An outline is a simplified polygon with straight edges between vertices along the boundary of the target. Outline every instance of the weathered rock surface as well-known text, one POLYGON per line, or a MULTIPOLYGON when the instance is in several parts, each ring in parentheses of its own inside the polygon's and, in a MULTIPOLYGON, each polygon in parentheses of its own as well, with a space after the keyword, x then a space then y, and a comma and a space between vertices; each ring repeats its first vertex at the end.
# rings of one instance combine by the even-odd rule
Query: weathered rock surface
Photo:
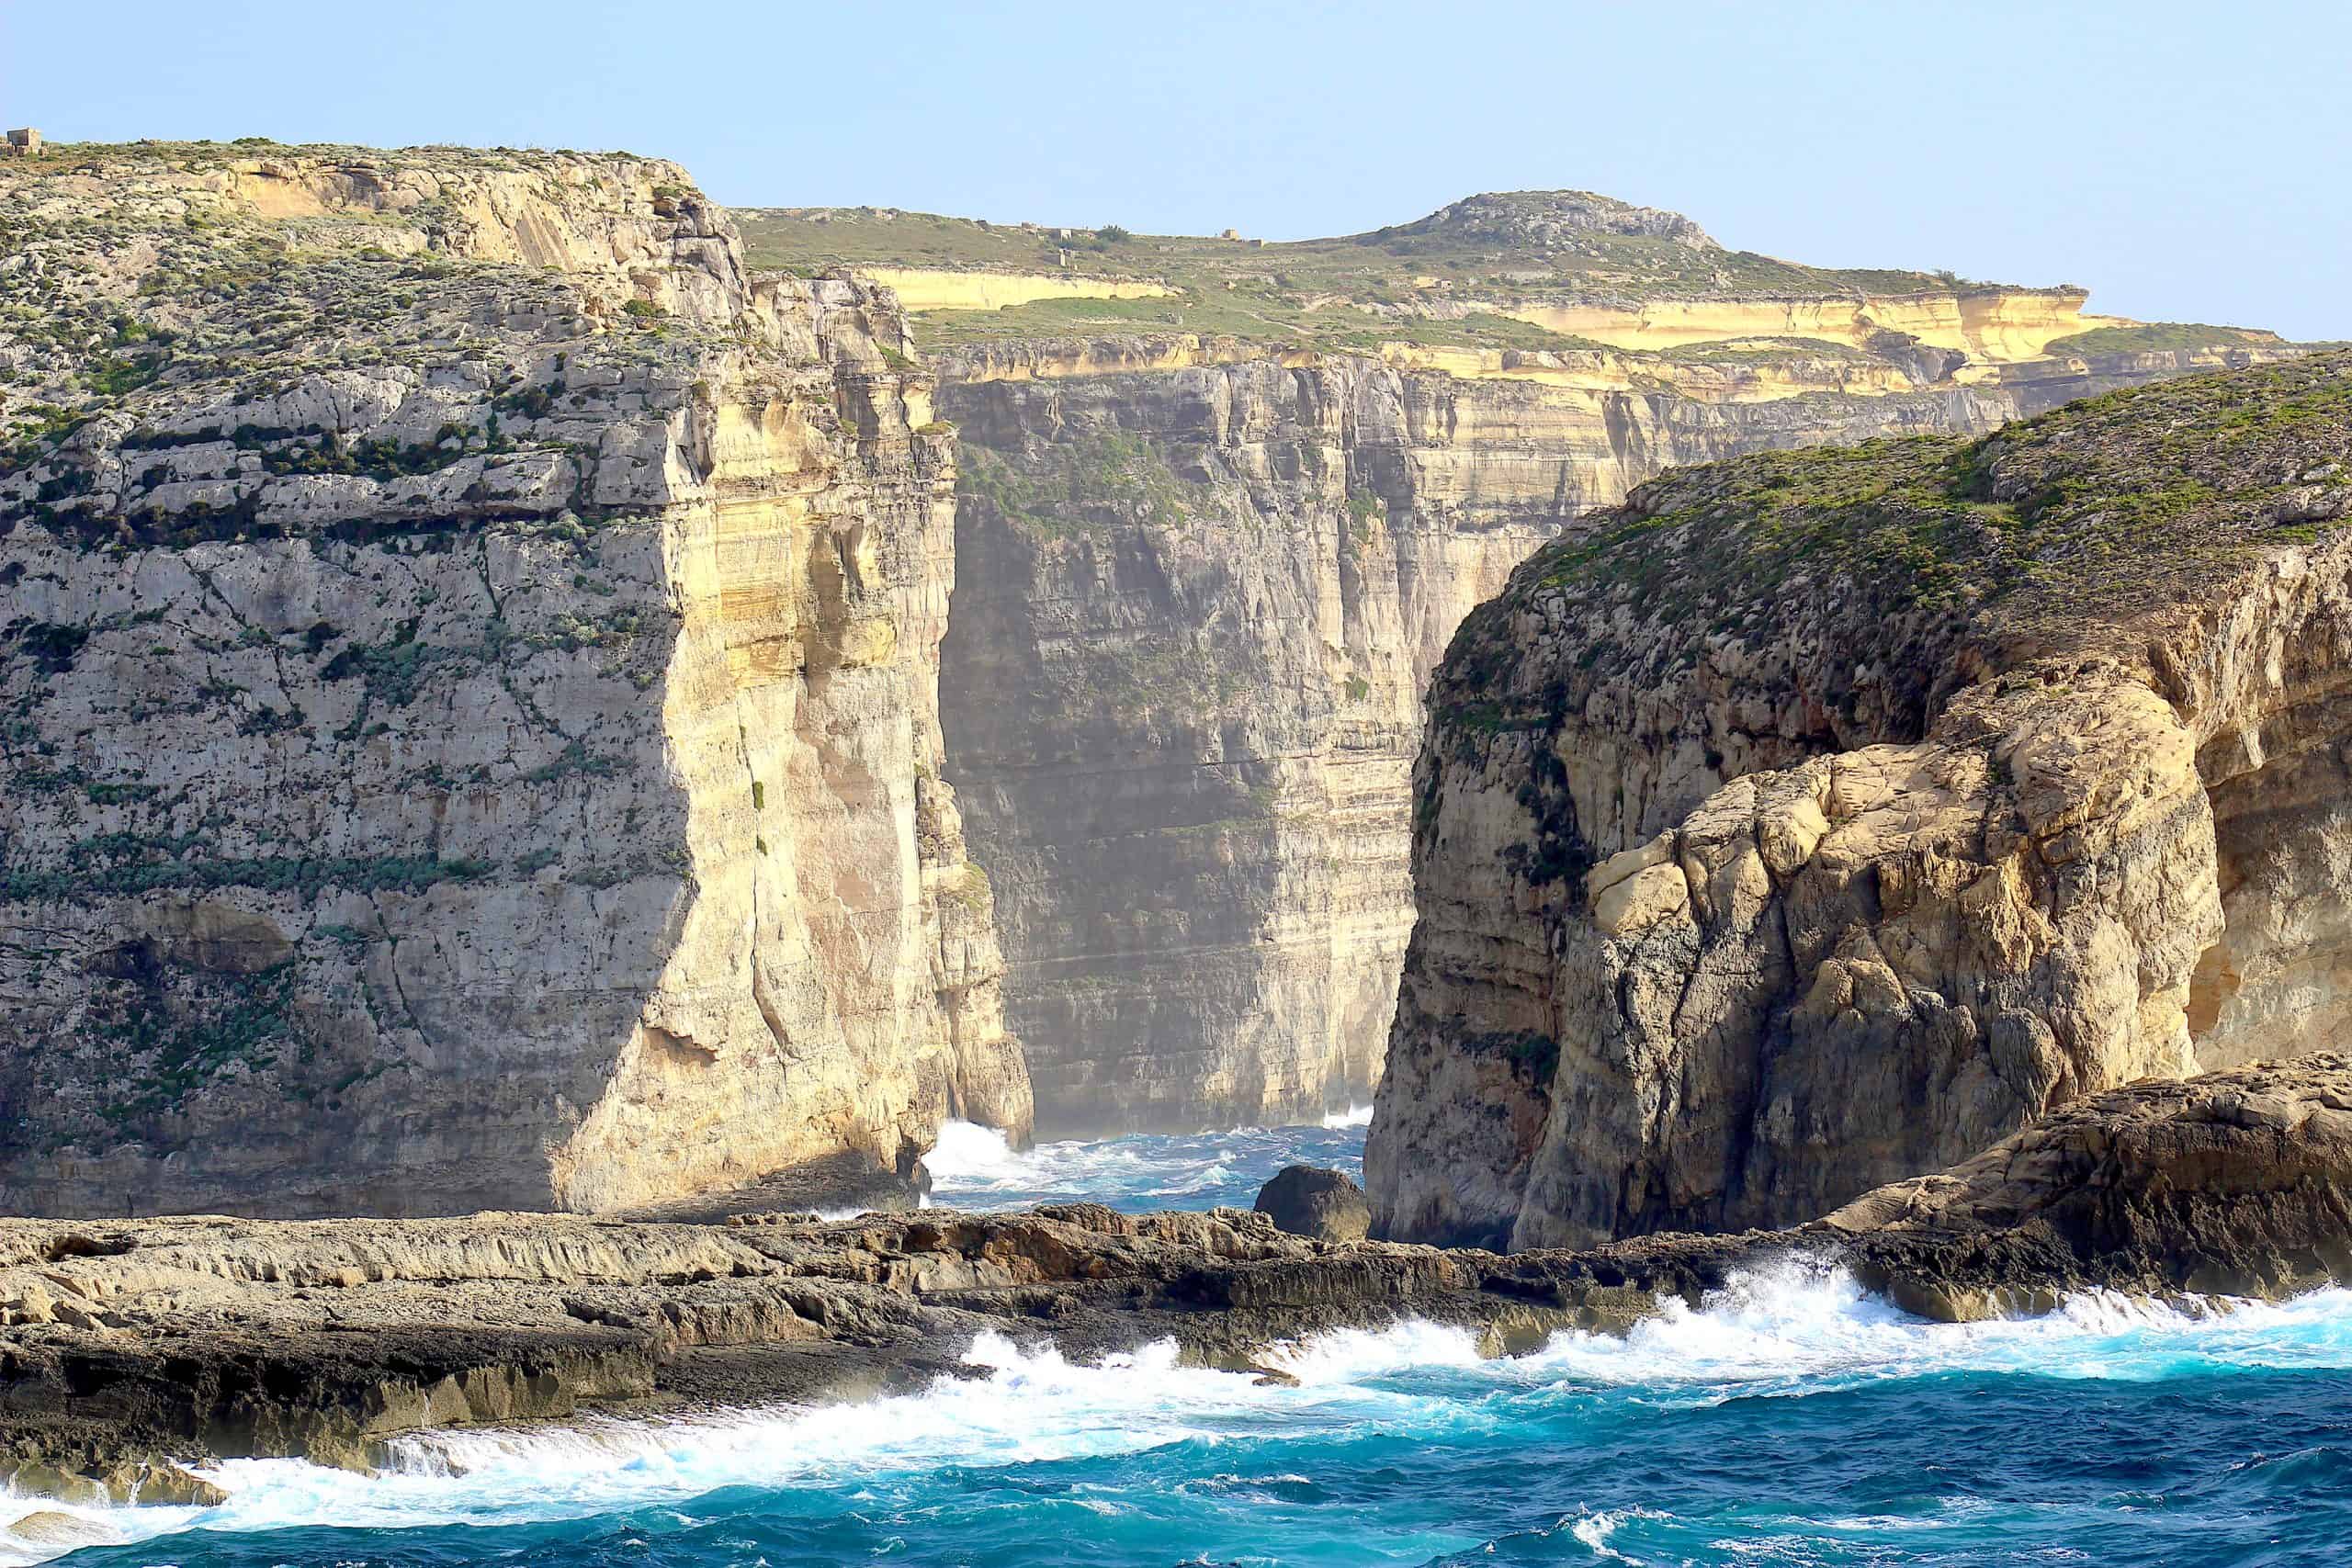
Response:
POLYGON ((0 808, 0 1208, 62 1214, 170 1211, 430 1213, 497 1206, 613 1210, 739 1183, 843 1152, 903 1174, 949 1111, 1023 1132, 1029 1094, 1016 1043, 1003 1033, 987 886, 967 863, 936 727, 937 651, 952 582, 952 452, 888 295, 858 283, 748 277, 732 229, 673 164, 571 154, 142 148, 70 151, 0 171, 0 361, 10 439, 0 483, 6 792, 0 808))
POLYGON ((1981 431, 2020 411, 2016 398, 1977 389, 1849 400, 1703 402, 1670 392, 1607 393, 1341 359, 1302 369, 1262 360, 1141 373, 995 378, 1007 360, 946 360, 941 402, 964 444, 957 592, 943 682, 951 767, 999 902, 1012 1029, 1026 1043, 1042 1129, 1054 1134, 1295 1120, 1363 1098, 1376 1079, 1412 912, 1408 872, 1408 761, 1419 740, 1421 689, 1454 625, 1544 538, 1667 463, 1901 430, 1981 431))
POLYGON ((1696 249, 1720 249, 1696 222, 1679 213, 1631 204, 1585 190, 1482 193, 1451 204, 1418 221, 1379 232, 1385 238, 1439 232, 1512 249, 1530 247, 1542 251, 1575 247, 1585 235, 1593 233, 1671 239, 1696 249))
POLYGON ((1341 1171, 1294 1164, 1282 1169, 1261 1188, 1253 1204, 1254 1211, 1268 1215, 1278 1228, 1287 1233, 1327 1241, 1362 1241, 1369 1235, 1370 1211, 1361 1189, 1341 1171))
POLYGON ((1967 1319, 2046 1304, 2053 1292, 2087 1284, 2138 1292, 2278 1295, 2352 1275, 2352 1055, 2331 1052, 2177 1081, 2147 1081, 2075 1102, 1948 1171, 1877 1189, 1808 1228, 1854 1235, 1858 1271, 1906 1308, 1946 1319, 1967 1319), (2060 1260, 2046 1280, 2032 1283, 2034 1254, 2060 1260), (1934 1269, 1920 1262, 1951 1242, 1934 1269))
POLYGON ((1419 916, 1366 1160, 1377 1232, 1400 1237, 1555 1247, 1653 1230, 1790 1224, 1891 1180, 1947 1166, 2050 1109, 2114 1086, 2339 1043, 2352 1020, 2342 998, 2346 756, 2352 752, 2352 547, 2335 528, 2352 495, 2352 356, 2339 355, 2103 397, 1972 442, 1915 441, 1756 459, 1668 476, 1577 539, 1548 547, 1464 625, 1432 687, 1434 723, 1417 773, 1419 916))
POLYGON ((1171 1337, 1192 1363, 1257 1371, 1279 1340, 1414 1317, 1477 1326, 1489 1354, 1534 1346, 1557 1329, 1622 1330, 1672 1296, 1693 1303, 1743 1269, 1795 1259, 1848 1268, 1902 1303, 1944 1318, 2050 1308, 2067 1292, 2096 1286, 2152 1293, 2278 1293, 2352 1273, 2352 1057, 2327 1055, 2181 1083, 2143 1084, 2079 1102, 1944 1175, 1883 1190, 1800 1230, 1640 1238, 1586 1251, 1493 1252, 1303 1239, 1238 1210, 1132 1217, 1084 1203, 993 1217, 930 1211, 824 1224, 757 1214, 721 1224, 639 1224, 562 1215, 486 1214, 453 1220, 0 1222, 0 1467, 24 1488, 75 1495, 204 1495, 187 1466, 213 1456, 291 1453, 345 1466, 369 1463, 388 1438, 445 1424, 563 1418, 592 1405, 634 1409, 854 1396, 947 1372, 983 1328, 1086 1356, 1171 1337))
MULTIPOLYGON (((2080 331, 2081 296, 2025 293, 2013 299, 1681 300, 1651 310, 1578 303, 1570 327, 1640 345, 1778 330, 1783 336, 1670 359, 1642 348, 1480 352, 1398 343, 1347 355, 1184 334, 962 344, 939 351, 940 410, 960 431, 957 586, 942 685, 950 770, 998 902, 1011 1029, 1025 1042, 1042 1132, 1059 1136, 1298 1121, 1365 1099, 1380 1073, 1413 911, 1409 867, 1410 764, 1421 739, 1423 688, 1454 627, 1530 551, 1666 468, 1748 453, 1902 434, 1980 433, 2067 399, 2219 363, 2216 354, 2043 355, 2055 333, 2080 331)), ((1525 219, 1572 239, 1583 221, 1655 225, 1675 215, 1566 202, 1525 219)), ((1532 320, 1552 307, 1494 307, 1532 320)))

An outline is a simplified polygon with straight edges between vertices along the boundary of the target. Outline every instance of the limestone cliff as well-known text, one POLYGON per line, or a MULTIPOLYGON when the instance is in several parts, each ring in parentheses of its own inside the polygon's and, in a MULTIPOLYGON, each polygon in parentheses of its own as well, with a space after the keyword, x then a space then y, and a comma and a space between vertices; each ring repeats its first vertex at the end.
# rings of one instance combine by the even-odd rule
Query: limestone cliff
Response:
POLYGON ((2018 288, 1905 271, 1815 269, 1724 248, 1688 219, 1580 191, 1472 197, 1415 223, 1342 239, 1272 243, 993 225, 879 209, 747 212, 753 246, 798 267, 845 266, 897 288, 941 380, 940 412, 960 429, 957 592, 942 690, 950 768, 999 901, 1008 956, 1007 1003, 1036 1081, 1040 1127, 1060 1134, 1296 1120, 1363 1099, 1380 1070, 1411 912, 1408 775, 1421 728, 1421 689, 1454 625, 1537 545, 1669 465, 1894 434, 1972 434, 2093 391, 2294 352, 2269 334, 2221 328, 2145 329, 2084 315, 2081 290, 2018 288))
POLYGON ((909 1167, 948 1110, 1023 1130, 1027 1081, 1002 1022, 987 884, 965 863, 956 806, 940 777, 936 658, 953 579, 953 451, 887 294, 858 283, 751 277, 731 227, 674 165, 617 155, 142 146, 60 149, 0 173, 0 347, 9 443, 0 485, 6 787, 0 852, 0 1209, 62 1214, 169 1211, 427 1213, 489 1206, 607 1210, 733 1183, 842 1150, 909 1167))
POLYGON ((1431 687, 1432 728, 1417 769, 1415 874, 1420 911, 1365 1163, 1377 1228, 1396 1235, 1545 1246, 1665 1228, 1740 1228, 1821 1213, 1877 1185, 1950 1165, 2052 1108, 2113 1086, 2341 1043, 2352 1017, 2343 1002, 2352 547, 2337 525, 2352 510, 2352 355, 2335 355, 2106 395, 1969 442, 1923 438, 1758 457, 1672 474, 1532 558, 1463 626, 1431 687))
POLYGON ((1408 861, 1410 761, 1419 742, 1422 688, 1453 627, 1537 545, 1669 464, 1901 433, 1976 433, 2098 386, 2176 373, 2187 365, 2058 366, 2010 384, 1917 383, 1892 364, 1878 379, 1826 351, 1682 365, 1669 383, 1612 352, 1478 356, 1403 349, 1380 357, 1269 352, 1230 341, 1114 339, 943 350, 940 410, 961 432, 957 583, 942 691, 950 762, 1003 919, 1012 1027, 1026 1043, 1043 1130, 1061 1134, 1294 1121, 1366 1099, 1379 1073, 1413 911, 1408 861))
POLYGON ((1037 1088, 1040 1131, 1068 1133, 1296 1121, 1370 1094, 1409 921, 1404 796, 1423 679, 1456 621, 1546 535, 1577 479, 1562 463, 1521 461, 1475 427, 1521 417, 1527 399, 1476 403, 1444 375, 1415 377, 1359 361, 1300 371, 1252 361, 1166 374, 946 383, 940 406, 960 428, 966 470, 958 517, 959 590, 942 679, 952 773, 963 793, 978 857, 990 874, 1018 981, 1009 994, 1037 1088))

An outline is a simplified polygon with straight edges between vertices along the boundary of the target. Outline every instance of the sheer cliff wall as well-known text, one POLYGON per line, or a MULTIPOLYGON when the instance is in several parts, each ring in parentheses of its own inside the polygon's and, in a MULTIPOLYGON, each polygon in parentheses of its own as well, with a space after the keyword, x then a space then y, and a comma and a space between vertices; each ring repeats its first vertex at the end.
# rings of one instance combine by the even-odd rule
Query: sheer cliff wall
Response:
POLYGON ((909 1168, 950 1110, 1025 1131, 1027 1081, 1001 1019, 987 885, 966 864, 954 795, 941 781, 936 662, 953 579, 953 454, 888 295, 862 284, 748 277, 731 228, 673 165, 624 156, 150 148, 66 151, 0 173, 10 439, 0 505, 8 783, 0 827, 0 1208, 58 1214, 172 1211, 424 1213, 496 1206, 607 1211, 738 1182, 842 1152, 909 1168))
POLYGON ((1664 364, 1608 352, 1507 353, 1395 348, 1378 358, 1289 352, 1181 334, 971 346, 942 352, 940 409, 960 432, 957 587, 943 684, 949 761, 1001 919, 1012 1028, 1025 1042, 1042 1132, 1069 1134, 1307 1120, 1368 1098, 1381 1070, 1413 908, 1408 863, 1411 759, 1420 742, 1423 686, 1456 625, 1530 552, 1666 467, 1746 453, 1917 433, 1972 434, 2087 391, 2182 373, 2198 356, 2168 354, 2041 359, 1955 377, 1962 356, 1921 345, 1868 363, 1799 344, 1724 364, 1664 364))

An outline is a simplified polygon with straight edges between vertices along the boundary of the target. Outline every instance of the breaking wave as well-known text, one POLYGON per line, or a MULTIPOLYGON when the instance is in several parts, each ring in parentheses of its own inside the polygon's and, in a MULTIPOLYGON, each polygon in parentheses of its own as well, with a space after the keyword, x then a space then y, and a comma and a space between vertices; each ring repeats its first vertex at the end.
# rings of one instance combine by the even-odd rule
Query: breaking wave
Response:
POLYGON ((2218 1303, 2199 1312, 2088 1295, 2045 1317, 1962 1325, 1926 1323, 1868 1295, 1842 1272, 1790 1265, 1743 1276, 1694 1311, 1678 1304, 1622 1337, 1572 1332, 1520 1359, 1482 1360, 1466 1332, 1426 1324, 1318 1336, 1272 1357, 1297 1385, 1180 1365, 1170 1344, 1087 1366, 990 1333, 972 1344, 964 1376, 867 1404, 428 1434, 399 1441, 389 1471, 367 1476, 289 1461, 232 1461, 211 1473, 231 1495, 220 1507, 94 1508, 18 1500, 0 1506, 0 1562, 28 1562, 89 1540, 89 1562, 153 1562, 161 1535, 175 1565, 469 1560, 523 1552, 529 1561, 647 1562, 772 1563, 902 1556, 922 1562, 1363 1563, 1453 1562, 1990 1562, 2045 1548, 2105 1562, 2301 1562, 2300 1541, 2340 1539, 2352 1511, 2352 1292, 2327 1290, 2284 1303, 2218 1303))
POLYGON ((1169 1208, 1249 1207, 1264 1183, 1286 1164, 1300 1163, 1340 1168, 1360 1181, 1367 1110, 1328 1118, 1323 1125, 1195 1134, 1142 1134, 1096 1141, 1051 1142, 1016 1152, 998 1130, 956 1121, 946 1122, 925 1164, 933 1178, 933 1202, 944 1206, 1003 1209, 1052 1201, 1094 1201, 1133 1213, 1169 1208))

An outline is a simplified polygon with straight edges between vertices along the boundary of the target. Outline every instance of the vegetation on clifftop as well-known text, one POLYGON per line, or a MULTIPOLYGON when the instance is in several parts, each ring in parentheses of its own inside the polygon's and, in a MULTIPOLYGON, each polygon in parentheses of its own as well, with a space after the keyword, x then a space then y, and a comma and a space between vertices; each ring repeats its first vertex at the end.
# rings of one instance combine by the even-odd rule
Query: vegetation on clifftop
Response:
POLYGON ((1600 346, 1496 312, 1513 302, 1624 304, 1639 300, 1727 297, 1852 298, 1984 289, 1942 272, 1815 268, 1718 245, 1682 218, 1576 192, 1532 192, 1475 198, 1413 223, 1354 235, 1287 242, 1132 234, 1115 225, 1095 230, 1008 224, 874 208, 738 209, 751 264, 806 275, 859 266, 938 268, 1160 282, 1177 292, 1154 299, 1046 299, 998 310, 924 311, 911 323, 925 346, 1006 339, 1175 331, 1346 352, 1396 341, 1430 346, 1563 350, 1600 346))
POLYGON ((2282 342, 2276 333, 2265 331, 2199 323, 2166 323, 2100 327, 2051 341, 2046 349, 2052 354, 2086 355, 2169 353, 2226 353, 2234 349, 2276 349, 2282 342))
MULTIPOLYGON (((744 209, 734 212, 752 266, 810 276, 866 266, 1159 284, 1171 292, 1145 299, 1051 298, 995 309, 922 309, 910 316, 910 328, 926 349, 1012 342, 1189 333, 1297 351, 1374 353, 1385 344, 1491 351, 1608 353, 1668 364, 1767 365, 1798 357, 1873 358, 1848 344, 1747 338, 1624 350, 1538 324, 1548 309, 1713 299, 1854 300, 2030 292, 1937 271, 1810 266, 1719 245, 1682 216, 1574 191, 1502 193, 1471 197, 1414 222, 1348 236, 1283 242, 1133 233, 1115 224, 1091 229, 1000 223, 885 209, 744 209)), ((2290 347, 2272 333, 2192 323, 2098 328, 2060 340, 2053 351, 2076 355, 2284 353, 2290 347)))
POLYGON ((1437 707, 1464 735, 1542 726, 1543 715, 1511 700, 1507 674, 1524 651, 1510 641, 1511 616, 1543 599, 1558 599, 1577 626, 1574 661, 1582 670, 1690 667, 1716 648, 1757 648, 1831 621, 1871 628, 1869 645, 1919 651, 1963 637, 1996 643, 2060 648, 2087 628, 2142 615, 2248 563, 2263 547, 2312 543, 2352 513, 2352 351, 2117 390, 2016 423, 1977 440, 1922 437, 1773 453, 1672 471, 1529 558, 1502 595, 1468 619, 1441 674, 1437 707))
MULTIPOLYGON (((640 188, 653 164, 539 152, 283 147, 246 142, 52 146, 41 156, 0 166, 0 481, 29 471, 35 483, 0 496, 46 521, 95 511, 88 465, 55 460, 83 428, 109 416, 121 422, 101 443, 141 454, 223 438, 261 456, 266 473, 363 475, 386 479, 436 470, 472 454, 512 462, 526 452, 563 453, 565 436, 528 427, 579 407, 547 368, 561 337, 591 344, 598 366, 685 378, 685 359, 704 337, 639 299, 605 298, 537 266, 468 258, 459 243, 469 220, 449 204, 456 179, 525 176, 579 187, 583 201, 659 209, 640 188), (406 442, 328 450, 319 431, 283 429, 272 400, 306 389, 323 405, 320 378, 345 371, 423 383, 464 374, 492 405, 471 423, 425 427, 406 442)), ((172 508, 180 542, 256 531, 224 496, 172 508)), ((126 497, 98 521, 97 536, 137 527, 136 503, 126 497)))

